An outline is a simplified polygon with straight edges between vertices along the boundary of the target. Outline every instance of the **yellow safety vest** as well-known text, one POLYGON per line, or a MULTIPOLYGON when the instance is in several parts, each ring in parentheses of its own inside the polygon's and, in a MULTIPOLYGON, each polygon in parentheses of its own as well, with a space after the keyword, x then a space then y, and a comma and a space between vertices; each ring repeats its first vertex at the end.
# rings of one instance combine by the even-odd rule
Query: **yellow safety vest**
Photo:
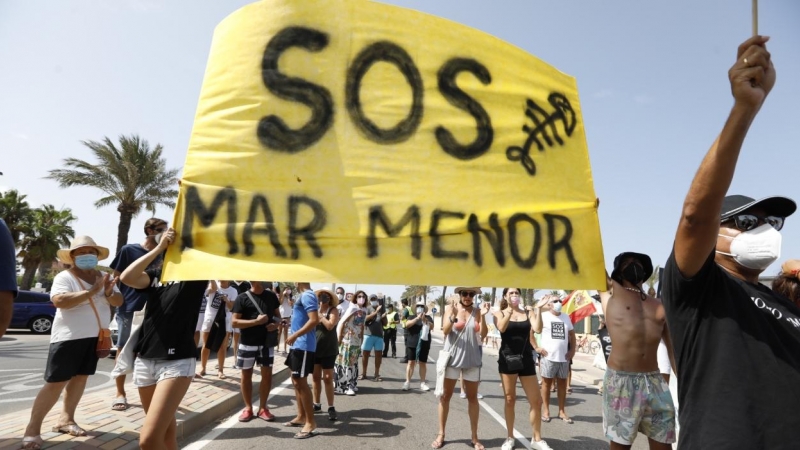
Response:
POLYGON ((387 317, 387 324, 382 328, 387 329, 396 329, 396 323, 394 322, 396 317, 397 317, 397 312, 395 311, 391 311, 393 312, 387 313, 386 319, 387 317))

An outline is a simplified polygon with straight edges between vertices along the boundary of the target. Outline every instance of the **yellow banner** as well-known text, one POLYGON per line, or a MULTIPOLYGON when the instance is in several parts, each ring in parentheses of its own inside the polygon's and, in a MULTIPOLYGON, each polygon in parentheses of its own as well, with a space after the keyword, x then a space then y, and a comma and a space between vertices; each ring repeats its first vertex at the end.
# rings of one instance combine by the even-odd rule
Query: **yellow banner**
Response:
POLYGON ((180 242, 169 249, 164 279, 271 279, 322 282, 440 285, 474 285, 600 289, 606 284, 595 196, 575 79, 515 47, 486 34, 452 22, 410 10, 362 0, 267 0, 244 7, 223 20, 215 31, 190 142, 174 223, 180 242))

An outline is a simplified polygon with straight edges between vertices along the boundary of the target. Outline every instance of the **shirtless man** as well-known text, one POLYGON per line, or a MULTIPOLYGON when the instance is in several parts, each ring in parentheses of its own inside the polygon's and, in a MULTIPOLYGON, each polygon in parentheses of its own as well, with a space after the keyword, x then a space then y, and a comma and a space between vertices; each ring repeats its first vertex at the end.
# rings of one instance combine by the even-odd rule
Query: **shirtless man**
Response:
POLYGON ((609 291, 601 293, 601 300, 609 335, 613 344, 604 379, 603 408, 603 425, 612 449, 630 449, 639 431, 648 437, 650 449, 669 450, 676 439, 675 424, 675 410, 668 387, 660 373, 657 359, 659 343, 663 339, 669 350, 670 358, 675 368, 664 308, 660 300, 646 294, 641 285, 654 272, 651 260, 647 255, 625 251, 614 259, 614 269, 608 281, 609 291))

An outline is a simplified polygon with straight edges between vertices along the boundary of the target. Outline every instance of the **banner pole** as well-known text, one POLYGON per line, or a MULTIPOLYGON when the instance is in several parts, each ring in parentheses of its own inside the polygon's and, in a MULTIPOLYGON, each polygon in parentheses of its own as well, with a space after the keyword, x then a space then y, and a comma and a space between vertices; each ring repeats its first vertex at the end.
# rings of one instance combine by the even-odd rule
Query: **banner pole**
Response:
POLYGON ((753 36, 758 35, 758 0, 752 0, 752 32, 753 36))

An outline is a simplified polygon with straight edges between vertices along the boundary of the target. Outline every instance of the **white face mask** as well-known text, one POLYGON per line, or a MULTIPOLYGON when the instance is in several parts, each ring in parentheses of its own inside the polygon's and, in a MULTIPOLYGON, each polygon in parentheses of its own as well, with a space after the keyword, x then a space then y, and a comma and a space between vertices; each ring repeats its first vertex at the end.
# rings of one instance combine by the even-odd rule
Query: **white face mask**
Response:
POLYGON ((423 314, 425 311, 424 307, 417 307, 416 309, 416 313, 419 314, 423 314))
POLYGON ((730 247, 731 254, 717 251, 717 253, 733 257, 736 262, 745 267, 755 270, 763 270, 778 259, 780 255, 782 237, 779 231, 768 224, 764 224, 754 229, 743 232, 734 237, 727 236, 720 234, 720 236, 732 239, 730 247))
POLYGON ((553 303, 552 306, 552 310, 557 313, 560 313, 562 309, 562 303, 558 302, 560 303, 553 303))
POLYGON ((338 299, 341 301, 343 300, 344 296, 343 294, 337 294, 338 299))

